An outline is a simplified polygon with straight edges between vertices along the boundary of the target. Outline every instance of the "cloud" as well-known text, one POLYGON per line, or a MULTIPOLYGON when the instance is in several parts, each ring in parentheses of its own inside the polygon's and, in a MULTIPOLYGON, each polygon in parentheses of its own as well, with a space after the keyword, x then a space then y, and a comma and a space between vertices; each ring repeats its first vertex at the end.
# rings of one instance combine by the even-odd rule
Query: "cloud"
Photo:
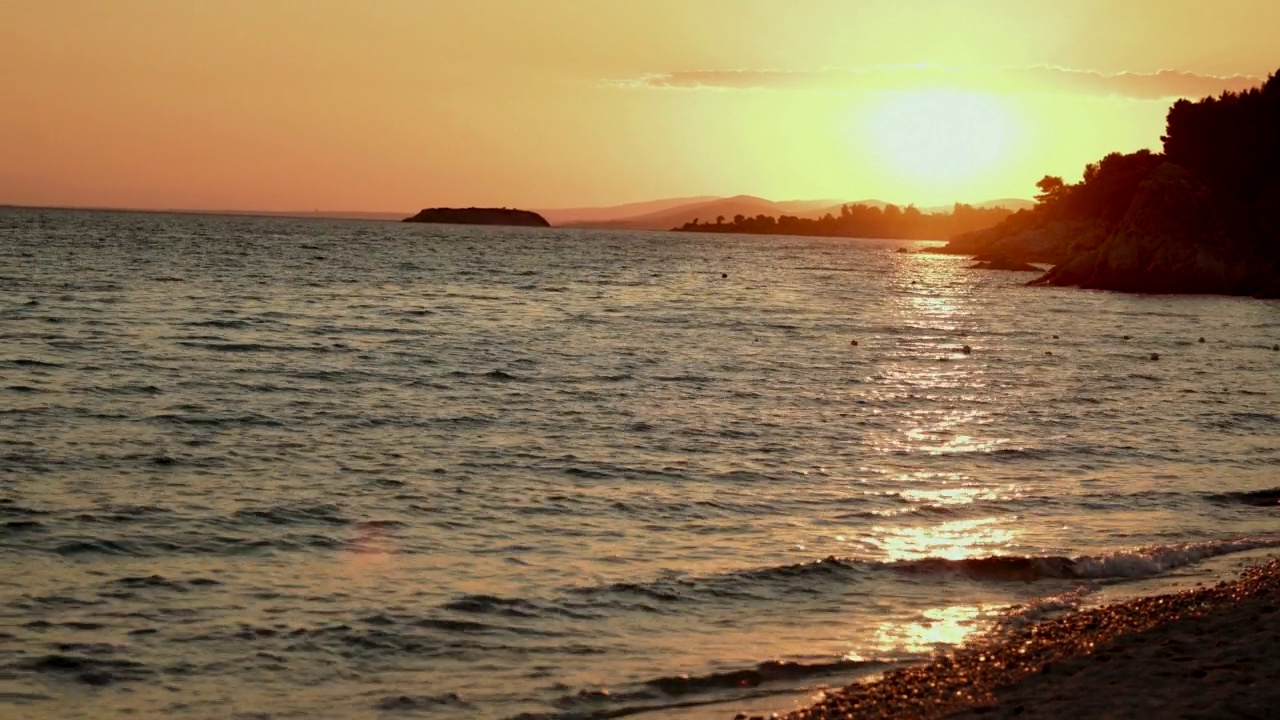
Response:
POLYGON ((965 68, 930 65, 911 65, 805 71, 748 69, 679 71, 649 74, 634 78, 606 82, 608 86, 643 89, 800 90, 895 90, 935 84, 952 84, 979 89, 1014 91, 1039 90, 1087 95, 1116 96, 1144 99, 1199 98, 1228 90, 1239 91, 1260 85, 1265 78, 1249 75, 1214 76, 1169 69, 1151 73, 1109 73, 1051 66, 965 68))

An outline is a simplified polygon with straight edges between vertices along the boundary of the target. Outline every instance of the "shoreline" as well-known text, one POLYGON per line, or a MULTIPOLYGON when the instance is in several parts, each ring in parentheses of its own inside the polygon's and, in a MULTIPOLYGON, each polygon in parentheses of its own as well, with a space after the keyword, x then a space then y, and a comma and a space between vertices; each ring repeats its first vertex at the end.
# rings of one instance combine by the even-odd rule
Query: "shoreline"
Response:
POLYGON ((1280 560, 1274 559, 1245 569, 1238 577, 1215 585, 1138 598, 1081 611, 1015 630, 1005 636, 966 646, 921 665, 890 671, 876 680, 830 691, 813 705, 782 715, 786 720, 972 718, 1280 717, 1280 610, 1280 560))

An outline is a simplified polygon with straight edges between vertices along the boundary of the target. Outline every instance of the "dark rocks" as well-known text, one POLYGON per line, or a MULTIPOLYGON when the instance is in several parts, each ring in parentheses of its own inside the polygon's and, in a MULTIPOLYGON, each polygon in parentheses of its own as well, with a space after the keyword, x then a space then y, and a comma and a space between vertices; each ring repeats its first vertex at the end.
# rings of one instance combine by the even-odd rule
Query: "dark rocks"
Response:
POLYGON ((1254 297, 1260 299, 1280 299, 1280 277, 1277 277, 1274 281, 1264 287, 1254 294, 1254 297))
POLYGON ((997 258, 1006 258, 1026 263, 1061 264, 1082 253, 1099 246, 1106 238, 1106 226, 1099 220, 1060 220, 1011 232, 999 226, 958 236, 950 240, 947 245, 930 252, 975 255, 977 260, 993 260, 997 258))
POLYGON ((455 224, 542 227, 550 227, 550 223, 537 213, 524 210, 501 208, 429 208, 421 211, 416 215, 407 219, 403 222, 455 224))
POLYGON ((999 270, 1021 272, 1043 272, 1043 268, 1012 258, 1006 257, 995 257, 992 259, 978 262, 970 266, 969 269, 999 270))

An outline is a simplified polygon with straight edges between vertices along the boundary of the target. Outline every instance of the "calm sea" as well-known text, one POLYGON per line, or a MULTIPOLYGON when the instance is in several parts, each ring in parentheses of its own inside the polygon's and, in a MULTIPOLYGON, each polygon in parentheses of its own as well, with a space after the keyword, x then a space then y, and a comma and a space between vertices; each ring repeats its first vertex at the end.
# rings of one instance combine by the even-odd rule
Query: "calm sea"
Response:
POLYGON ((964 259, 893 252, 912 242, 406 225, 388 223, 0 209, 0 716, 42 718, 493 718, 717 717, 790 708, 818 690, 920 659, 982 631, 1173 582, 1208 582, 1278 543, 1275 509, 1248 504, 1246 493, 1280 486, 1280 302, 1218 297, 1164 297, 1025 287, 1026 274, 968 270, 964 259))

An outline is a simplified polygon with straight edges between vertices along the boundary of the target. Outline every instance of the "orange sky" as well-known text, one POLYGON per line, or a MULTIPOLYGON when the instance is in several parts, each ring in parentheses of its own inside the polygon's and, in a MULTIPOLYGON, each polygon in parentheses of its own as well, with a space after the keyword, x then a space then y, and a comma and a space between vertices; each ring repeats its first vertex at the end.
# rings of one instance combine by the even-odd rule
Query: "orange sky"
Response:
POLYGON ((1047 172, 1077 179, 1084 164, 1110 151, 1157 147, 1170 98, 1249 86, 1279 68, 1280 2, 1146 0, 981 2, 976 0, 368 0, 0 0, 0 203, 154 208, 407 211, 430 205, 582 206, 688 195, 749 193, 774 198, 877 198, 925 205, 1034 194, 1033 182, 1047 172))

